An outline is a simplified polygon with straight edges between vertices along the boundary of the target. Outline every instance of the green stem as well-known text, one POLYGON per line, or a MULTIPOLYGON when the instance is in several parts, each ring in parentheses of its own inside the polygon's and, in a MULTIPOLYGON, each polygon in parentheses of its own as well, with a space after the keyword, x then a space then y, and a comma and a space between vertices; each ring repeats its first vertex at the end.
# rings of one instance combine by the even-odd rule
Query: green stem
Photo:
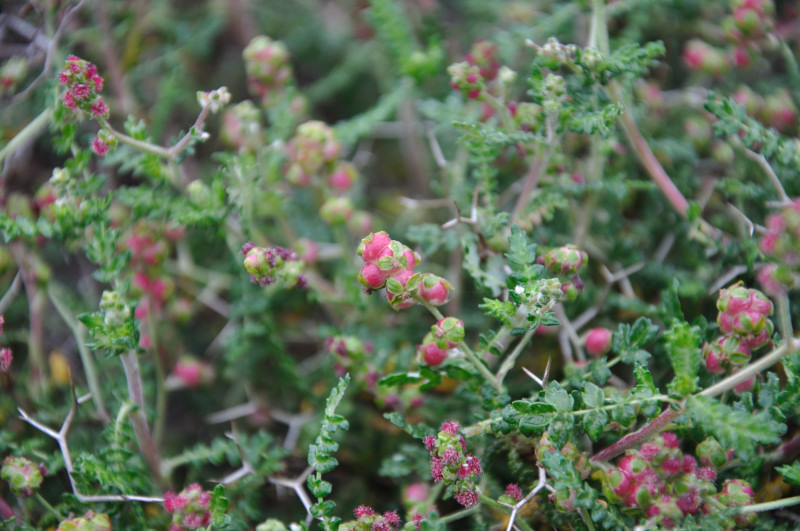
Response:
POLYGON ((51 302, 74 335, 89 389, 99 418, 106 424, 111 418, 105 406, 101 392, 93 356, 86 347, 86 328, 70 312, 61 298, 59 293, 60 289, 56 287, 55 283, 51 281, 46 290, 51 302))
POLYGON ((157 484, 161 487, 166 487, 162 473, 159 454, 153 440, 147 421, 145 411, 144 394, 138 357, 134 350, 120 356, 127 383, 129 398, 138 408, 130 416, 141 453, 157 484))
POLYGON ((156 145, 148 142, 138 140, 114 129, 105 117, 101 116, 97 116, 96 118, 101 125, 106 129, 120 142, 135 148, 143 152, 147 153, 171 160, 173 157, 168 149, 156 145))
POLYGON ((154 302, 152 297, 148 295, 147 300, 148 305, 147 322, 148 332, 150 336, 150 349, 153 355, 153 362, 155 367, 156 379, 156 407, 153 431, 153 441, 156 448, 160 448, 165 426, 167 405, 166 378, 164 369, 158 346, 158 340, 154 315, 154 302))
POLYGON ((737 513, 743 514, 747 513, 764 512, 800 504, 800 495, 796 496, 768 502, 741 507, 737 509, 737 513))
MULTIPOLYGON (((506 513, 509 514, 511 513, 511 509, 508 505, 500 503, 493 499, 485 495, 479 493, 479 498, 480 502, 493 508, 506 513)), ((514 525, 525 531, 532 531, 532 530, 528 523, 521 519, 516 519, 514 525)), ((519 515, 517 512, 517 518, 519 515)))
POLYGON ((496 380, 497 386, 502 386, 503 381, 509 371, 515 366, 517 359, 529 342, 538 327, 538 326, 527 330, 513 350, 503 361, 496 375, 496 380))
POLYGON ((3 160, 11 153, 26 143, 31 141, 40 135, 45 129, 49 123, 52 116, 52 110, 48 107, 14 136, 0 151, 0 164, 2 164, 3 160))
POLYGON ((485 347, 479 350, 476 354, 482 358, 491 349, 492 345, 496 344, 502 346, 501 342, 510 332, 512 328, 507 325, 503 324, 499 330, 495 333, 493 338, 487 343, 485 347))
POLYGON ((51 513, 60 521, 64 519, 64 516, 58 511, 37 491, 34 495, 37 500, 51 513))
POLYGON ((605 0, 592 0, 592 17, 589 42, 588 46, 594 48, 599 51, 604 55, 608 56, 610 52, 608 37, 607 25, 604 12, 605 4, 605 0))
MULTIPOLYGON (((501 384, 496 381, 495 377, 482 361, 464 341, 457 347, 464 352, 467 358, 484 378, 488 382, 499 392, 503 392, 503 388, 501 384)), ((412 298, 425 307, 438 321, 444 318, 443 314, 437 308, 415 293, 412 298)))
POLYGON ((445 524, 465 518, 474 513, 478 510, 479 506, 475 504, 475 506, 458 511, 442 517, 438 519, 438 522, 445 523, 445 524))

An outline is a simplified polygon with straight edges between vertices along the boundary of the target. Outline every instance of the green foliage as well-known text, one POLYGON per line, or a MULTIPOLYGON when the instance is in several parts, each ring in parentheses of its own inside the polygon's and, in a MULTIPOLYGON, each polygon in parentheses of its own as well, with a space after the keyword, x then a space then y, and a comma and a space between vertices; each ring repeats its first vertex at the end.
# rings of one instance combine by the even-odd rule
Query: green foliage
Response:
POLYGON ((699 327, 691 326, 687 323, 675 320, 667 331, 663 334, 664 346, 675 374, 674 379, 667 385, 670 393, 683 397, 695 392, 697 388, 698 379, 697 375, 701 364, 701 353, 699 327))
POLYGON ((780 441, 780 437, 786 430, 786 426, 776 420, 765 411, 754 412, 736 408, 708 397, 692 396, 687 401, 688 413, 694 423, 707 434, 712 435, 726 448, 733 448, 737 456, 744 461, 755 455, 758 444, 772 444, 780 441))
POLYGON ((645 317, 639 317, 632 326, 626 323, 620 323, 617 328, 612 337, 612 351, 619 356, 621 360, 625 363, 633 365, 638 364, 645 364, 652 354, 642 348, 651 342, 658 332, 658 327, 645 317))

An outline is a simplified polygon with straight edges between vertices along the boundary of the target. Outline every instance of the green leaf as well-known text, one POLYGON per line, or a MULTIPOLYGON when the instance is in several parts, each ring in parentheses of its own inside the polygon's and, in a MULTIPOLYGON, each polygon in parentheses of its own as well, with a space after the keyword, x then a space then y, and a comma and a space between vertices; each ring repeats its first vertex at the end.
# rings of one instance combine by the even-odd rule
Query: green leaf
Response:
POLYGON ((671 328, 664 333, 665 349, 676 376, 668 386, 670 392, 681 397, 686 396, 696 391, 698 378, 697 377, 701 362, 700 333, 699 327, 692 326, 685 322, 676 320, 672 324, 671 328))
POLYGON ((652 324, 650 320, 644 317, 640 317, 632 326, 626 323, 620 323, 617 330, 612 337, 612 350, 619 355, 622 362, 633 365, 640 364, 645 364, 651 356, 650 353, 643 349, 642 347, 651 341, 658 331, 658 327, 652 324))
POLYGON ((547 387, 544 398, 546 402, 555 406, 556 410, 562 412, 571 412, 573 407, 574 401, 573 399, 566 390, 562 388, 558 382, 551 382, 547 387))
POLYGON ((512 270, 524 278, 528 278, 532 269, 536 264, 536 244, 528 244, 527 233, 521 229, 518 225, 514 224, 511 228, 511 233, 509 237, 509 245, 505 255, 512 270))
POLYGON ((397 412, 392 412, 388 413, 384 413, 384 417, 397 427, 402 429, 408 433, 413 437, 417 439, 422 439, 427 436, 435 434, 436 430, 429 426, 423 423, 412 425, 407 424, 402 414, 397 412))
POLYGON ((724 448, 734 448, 737 457, 743 460, 748 460, 754 455, 758 444, 772 444, 780 442, 780 437, 786 430, 786 425, 776 421, 767 413, 763 411, 746 411, 742 409, 737 409, 711 398, 699 396, 690 396, 687 400, 688 413, 698 428, 715 437, 724 448))
POLYGON ((307 478, 307 485, 312 495, 317 498, 323 498, 327 496, 331 493, 332 489, 332 485, 328 482, 316 477, 315 475, 309 475, 307 478))
POLYGON ((419 373, 404 372, 400 373, 394 373, 379 380, 378 384, 384 386, 396 386, 409 383, 419 383, 422 379, 419 373))
POLYGON ((528 400, 517 400, 511 404, 514 409, 522 414, 533 415, 539 415, 556 412, 556 408, 553 404, 541 402, 532 402, 528 400))
POLYGON ((776 468, 777 471, 783 476, 787 483, 798 486, 800 486, 800 462, 796 461, 790 465, 784 465, 776 468))
POLYGON ((584 390, 581 396, 583 401, 587 408, 594 408, 603 407, 605 400, 605 395, 602 389, 596 385, 590 382, 586 382, 584 385, 584 390))
POLYGON ((219 484, 214 487, 209 505, 209 509, 212 519, 212 526, 220 528, 225 528, 230 525, 231 517, 226 514, 229 502, 225 495, 225 487, 219 484))

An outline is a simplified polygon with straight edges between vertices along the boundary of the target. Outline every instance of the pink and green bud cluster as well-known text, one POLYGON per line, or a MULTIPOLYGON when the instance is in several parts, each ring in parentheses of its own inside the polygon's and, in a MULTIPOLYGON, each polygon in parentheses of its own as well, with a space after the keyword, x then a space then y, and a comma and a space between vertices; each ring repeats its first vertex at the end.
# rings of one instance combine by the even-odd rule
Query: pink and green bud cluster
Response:
POLYGON ((326 339, 325 346, 326 350, 335 357, 335 371, 342 376, 346 373, 350 372, 356 375, 362 372, 367 356, 373 353, 373 347, 371 343, 366 343, 354 336, 331 336, 326 339))
POLYGON ((109 108, 100 94, 103 90, 104 80, 99 74, 95 65, 71 54, 65 61, 64 68, 60 73, 58 79, 65 90, 61 97, 61 101, 66 108, 75 111, 81 111, 94 116, 107 117, 109 113, 109 108))
POLYGON ((581 250, 574 245, 569 244, 547 251, 539 260, 552 274, 565 275, 569 275, 577 273, 582 266, 588 263, 588 256, 586 252, 581 250))
POLYGON ((256 150, 262 143, 262 127, 259 111, 251 101, 245 100, 226 109, 222 116, 220 139, 229 147, 234 148, 241 152, 250 152, 256 150))
POLYGON ((483 92, 486 88, 486 81, 482 75, 480 67, 465 61, 453 64, 448 67, 448 71, 451 80, 450 85, 454 90, 458 90, 470 99, 477 100, 481 99, 483 92))
MULTIPOLYGON (((738 507, 750 505, 754 504, 754 491, 751 485, 747 481, 736 479, 728 479, 723 483, 723 487, 715 497, 718 502, 728 507, 738 507)), ((755 513, 754 513, 736 515, 734 519, 737 527, 748 528, 754 525, 758 519, 755 513)))
POLYGON ((355 208, 351 199, 347 197, 328 197, 320 207, 319 212, 321 219, 332 226, 339 226, 345 224, 354 216, 355 208))
POLYGON ((11 492, 17 496, 24 497, 32 496, 42 483, 43 479, 42 465, 37 466, 25 457, 21 457, 7 456, 4 461, 1 469, 0 467, 0 476, 4 480, 8 482, 11 492))
POLYGON ((414 275, 414 270, 419 261, 417 255, 409 248, 403 244, 390 238, 386 232, 382 231, 377 233, 372 233, 363 239, 359 246, 357 251, 366 264, 362 268, 358 277, 359 281, 369 292, 386 287, 386 296, 394 308, 405 308, 411 306, 414 302, 411 296, 411 292, 406 289, 409 281, 414 275))
POLYGON ((749 362, 751 355, 750 349, 739 337, 731 335, 718 337, 714 342, 706 343, 703 348, 703 354, 707 368, 711 373, 721 374, 728 373, 744 365, 749 362))
POLYGON ((211 383, 215 377, 214 367, 210 364, 200 360, 192 356, 185 355, 180 357, 173 368, 168 384, 171 381, 177 382, 177 386, 191 388, 211 383))
POLYGON ((211 494, 203 489, 199 484, 193 484, 176 494, 170 490, 164 496, 164 506, 166 511, 172 515, 169 531, 181 531, 185 529, 200 529, 209 525, 211 516, 209 509, 211 494))
POLYGON ((727 57, 724 51, 711 45, 700 39, 690 39, 686 44, 683 53, 683 62, 690 70, 701 71, 712 76, 717 77, 725 73, 731 68, 727 57))
POLYGON ((335 163, 341 150, 341 146, 332 128, 323 122, 312 120, 298 126, 294 137, 289 141, 288 151, 290 162, 287 177, 292 184, 299 185, 308 185, 313 177, 325 167, 335 163))
POLYGON ((717 321, 722 333, 728 335, 733 335, 741 339, 749 349, 756 349, 770 342, 774 326, 769 317, 773 312, 773 304, 762 292, 736 284, 729 288, 724 288, 720 290, 717 306, 719 311, 717 321))
POLYGON ((376 513, 370 506, 360 505, 353 511, 357 521, 343 523, 338 529, 345 531, 390 531, 400 528, 400 518, 396 511, 385 512, 382 514, 376 513))
POLYGON ((478 493, 476 487, 479 477, 483 472, 479 459, 466 452, 466 442, 463 436, 459 432, 459 426, 455 421, 444 422, 436 436, 430 435, 424 439, 424 444, 430 453, 431 463, 431 474, 435 482, 443 482, 449 486, 453 486, 455 500, 465 507, 470 507, 478 502, 478 493))
POLYGON ((422 362, 432 366, 438 366, 446 359, 449 349, 453 348, 463 341, 464 337, 463 321, 453 317, 447 317, 442 319, 432 326, 430 331, 424 338, 422 344, 417 347, 417 351, 422 362))
POLYGON ((7 59, 0 67, 0 100, 7 95, 12 93, 16 86, 27 74, 28 62, 24 57, 18 56, 14 56, 7 59))
POLYGON ((278 280, 287 287, 304 287, 307 283, 302 274, 303 264, 293 250, 280 247, 261 248, 249 242, 242 246, 242 253, 244 257, 243 264, 245 269, 250 275, 251 281, 262 286, 270 285, 278 280))
MULTIPOLYGON (((775 8, 772 0, 736 0, 734 3, 734 10, 732 16, 733 25, 737 31, 729 31, 729 35, 737 40, 749 40, 762 38, 773 29, 774 23, 775 8)), ((729 25, 730 21, 725 20, 722 25, 729 25)))
MULTIPOLYGON (((603 492, 609 501, 642 511, 645 516, 664 528, 678 528, 685 516, 703 514, 716 509, 714 503, 718 502, 728 507, 743 505, 739 503, 745 498, 736 487, 724 488, 718 493, 714 482, 717 476, 716 469, 727 464, 731 456, 712 438, 708 438, 697 446, 697 454, 700 459, 700 467, 695 457, 681 453, 677 436, 670 432, 664 432, 653 441, 642 445, 639 449, 629 450, 616 467, 603 473, 603 492)), ((736 485, 744 483, 734 479, 736 485)))
POLYGON ((103 513, 96 513, 90 510, 82 516, 68 519, 60 523, 56 531, 112 531, 112 527, 109 516, 103 513))
POLYGON ((496 78, 501 65, 497 58, 498 50, 497 45, 488 41, 476 41, 473 45, 470 51, 466 56, 467 64, 478 67, 480 76, 487 81, 491 81, 496 78))
POLYGON ((774 262, 762 268, 759 273, 758 280, 767 292, 774 296, 780 296, 797 286, 800 272, 800 200, 795 199, 791 204, 778 213, 772 214, 766 218, 767 231, 761 238, 759 245, 766 258, 774 262))
POLYGON ((291 83, 293 76, 289 52, 285 44, 279 41, 275 41, 264 35, 254 37, 243 52, 248 88, 252 94, 261 100, 263 104, 268 105, 275 101, 276 96, 282 93, 287 85, 291 83))
POLYGON ((327 178, 327 183, 332 190, 338 193, 348 192, 359 179, 359 174, 358 170, 352 163, 344 161, 339 161, 332 169, 327 178))
POLYGON ((733 456, 733 450, 725 450, 719 442, 713 437, 707 437, 695 448, 695 453, 701 464, 715 469, 719 469, 727 465, 731 460, 733 456))
POLYGON ((612 341, 612 331, 606 328, 593 328, 586 334, 585 347, 588 354, 594 357, 599 357, 605 355, 611 349, 612 341))

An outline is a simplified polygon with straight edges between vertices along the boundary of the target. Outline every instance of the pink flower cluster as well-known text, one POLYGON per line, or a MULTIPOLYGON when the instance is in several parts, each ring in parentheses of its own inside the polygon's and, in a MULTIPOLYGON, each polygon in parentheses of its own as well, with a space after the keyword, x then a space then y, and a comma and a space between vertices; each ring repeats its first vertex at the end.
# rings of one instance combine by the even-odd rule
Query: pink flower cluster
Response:
MULTIPOLYGON (((737 284, 729 288, 721 289, 717 304, 718 312, 717 322, 723 335, 714 341, 705 345, 703 350, 706 366, 710 372, 719 373, 731 372, 748 362, 752 351, 770 344, 774 326, 769 317, 773 312, 773 303, 760 291, 737 284)), ((752 388, 755 378, 750 378, 734 389, 739 392, 752 388)))
MULTIPOLYGON (((95 65, 74 55, 69 55, 65 61, 64 68, 59 75, 59 83, 66 88, 60 100, 66 108, 76 112, 81 111, 95 117, 107 118, 109 114, 109 108, 100 93, 104 85, 104 80, 98 73, 95 65)), ((115 146, 116 140, 105 130, 101 130, 91 144, 92 149, 98 156, 105 156, 111 147, 115 146)))
POLYGON ((478 478, 483 472, 479 459, 466 452, 466 442, 464 438, 459 432, 459 424, 453 421, 443 423, 437 436, 429 435, 423 441, 431 456, 431 474, 435 482, 443 482, 448 485, 454 485, 454 496, 457 501, 466 508, 476 504, 479 500, 476 485, 478 478))
POLYGON ((427 364, 433 366, 439 365, 447 358, 447 350, 455 347, 464 340, 464 329, 462 320, 452 317, 445 317, 432 326, 430 331, 424 338, 422 343, 417 347, 417 351, 423 361, 427 364))
POLYGON ((270 104, 275 100, 277 95, 282 94, 287 86, 292 82, 293 75, 289 52, 285 44, 279 41, 275 41, 264 35, 254 37, 243 51, 248 88, 252 94, 260 99, 265 104, 270 104))
POLYGON ((306 284, 306 280, 302 273, 303 263, 293 250, 280 247, 271 247, 267 248, 257 247, 253 242, 247 242, 242 246, 243 264, 245 269, 250 275, 251 281, 262 286, 270 285, 279 279, 289 288, 296 287, 303 288, 306 284))
POLYGON ((400 519, 396 511, 386 512, 382 514, 376 513, 370 506, 360 505, 353 511, 357 521, 343 524, 340 528, 343 531, 391 531, 400 527, 400 519))
POLYGON ((209 525, 211 516, 208 508, 211 498, 211 494, 203 489, 199 484, 193 484, 177 494, 170 491, 164 494, 164 505, 167 512, 173 515, 169 531, 182 531, 186 529, 199 529, 209 525))
POLYGON ((773 262, 760 270, 758 279, 767 292, 776 296, 781 295, 798 284, 798 273, 800 273, 800 199, 795 199, 792 203, 784 208, 781 212, 773 214, 767 217, 766 222, 767 231, 762 237, 759 243, 760 248, 766 257, 773 262))
POLYGON ((98 513, 90 510, 82 516, 72 518, 62 521, 56 531, 112 531, 112 527, 110 519, 108 515, 103 513, 98 513))
POLYGON ((102 77, 98 74, 96 66, 89 62, 73 55, 69 55, 66 60, 64 68, 59 75, 59 83, 66 88, 61 100, 68 109, 81 110, 92 115, 107 117, 109 109, 103 98, 99 94, 103 88, 104 82, 102 77))
MULTIPOLYGON (((638 450, 629 450, 615 469, 606 472, 603 483, 603 492, 610 501, 643 510, 646 516, 665 528, 672 528, 679 526, 685 516, 708 512, 716 508, 707 501, 711 499, 730 507, 744 505, 742 493, 749 485, 738 490, 733 485, 747 485, 741 480, 728 480, 718 495, 714 483, 717 473, 712 463, 721 466, 728 462, 728 455, 721 448, 707 443, 701 461, 705 466, 698 466, 697 460, 692 456, 683 454, 679 448, 679 439, 674 433, 664 432, 651 442, 643 444, 638 450), (711 458, 711 454, 717 454, 716 450, 722 451, 722 455, 711 458)), ((749 497, 752 502, 752 488, 749 497)))
POLYGON ((754 59, 762 55, 764 47, 769 45, 767 37, 775 23, 775 8, 772 0, 735 0, 733 4, 733 12, 721 20, 720 26, 723 31, 718 33, 727 40, 727 45, 714 46, 699 38, 690 40, 684 50, 683 59, 686 66, 692 70, 698 70, 717 77, 727 72, 732 68, 745 68, 751 65, 754 59))
POLYGON ((360 270, 357 280, 370 292, 386 287, 386 297, 394 309, 408 308, 414 304, 414 293, 431 305, 441 305, 447 301, 452 287, 445 279, 429 273, 415 274, 414 270, 419 261, 418 256, 407 246, 396 240, 392 240, 385 231, 370 234, 361 241, 357 251, 366 264, 360 270))
POLYGON ((466 61, 453 64, 448 69, 451 79, 451 87, 455 90, 459 90, 470 99, 477 100, 482 99, 488 85, 497 78, 501 65, 497 57, 497 45, 487 41, 476 41, 466 56, 466 61))
POLYGON ((286 172, 287 178, 291 184, 298 186, 307 186, 311 184, 314 177, 324 171, 332 169, 340 154, 341 146, 333 129, 322 121, 313 120, 305 122, 297 127, 294 137, 288 142, 288 155, 290 160, 286 172))

